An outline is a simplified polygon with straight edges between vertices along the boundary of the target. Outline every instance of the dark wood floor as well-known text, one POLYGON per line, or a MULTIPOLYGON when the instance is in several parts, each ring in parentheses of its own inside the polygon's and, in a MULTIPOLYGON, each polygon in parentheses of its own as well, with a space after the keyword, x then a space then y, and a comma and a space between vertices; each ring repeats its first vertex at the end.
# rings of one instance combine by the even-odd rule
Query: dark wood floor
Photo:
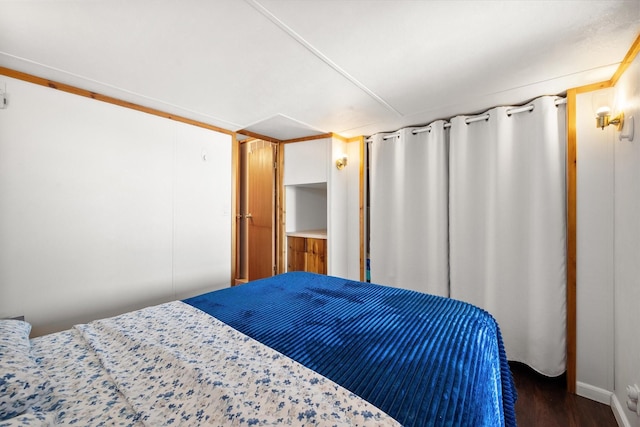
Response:
POLYGON ((568 394, 565 387, 566 381, 564 376, 553 378, 544 377, 522 364, 516 363, 510 363, 511 368, 518 393, 518 399, 516 405, 516 414, 518 427, 540 426, 549 427, 563 427, 617 427, 617 423, 610 407, 606 405, 576 395, 568 394))

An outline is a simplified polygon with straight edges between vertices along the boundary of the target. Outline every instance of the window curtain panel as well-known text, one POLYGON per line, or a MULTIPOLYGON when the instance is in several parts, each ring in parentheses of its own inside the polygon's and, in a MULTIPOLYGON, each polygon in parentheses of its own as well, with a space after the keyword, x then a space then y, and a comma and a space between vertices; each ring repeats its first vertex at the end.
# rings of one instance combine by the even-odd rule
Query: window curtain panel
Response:
POLYGON ((490 110, 488 120, 467 123, 468 117, 460 116, 451 119, 449 165, 450 297, 472 303, 490 312, 497 320, 502 331, 509 360, 520 361, 549 376, 556 376, 565 371, 566 311, 566 212, 565 167, 566 133, 565 105, 555 106, 555 97, 543 97, 532 101, 533 111, 509 114, 510 107, 500 107, 490 110))
POLYGON ((443 120, 431 124, 428 130, 417 133, 417 128, 406 128, 392 134, 377 134, 372 137, 370 174, 370 247, 371 281, 375 283, 415 290, 442 296, 449 296, 448 281, 448 145, 443 120))

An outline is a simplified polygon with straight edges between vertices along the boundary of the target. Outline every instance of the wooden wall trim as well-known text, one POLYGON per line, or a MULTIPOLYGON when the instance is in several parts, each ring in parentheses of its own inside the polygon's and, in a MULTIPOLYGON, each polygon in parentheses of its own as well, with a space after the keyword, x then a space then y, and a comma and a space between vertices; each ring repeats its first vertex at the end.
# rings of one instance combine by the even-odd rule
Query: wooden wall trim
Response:
POLYGON ((239 200, 240 178, 240 145, 234 133, 232 136, 232 165, 231 212, 231 282, 231 286, 235 286, 238 273, 239 263, 238 227, 239 200))
POLYGON ((576 113, 576 89, 570 89, 567 93, 567 211, 567 241, 566 266, 567 270, 566 285, 566 327, 567 331, 566 342, 566 371, 567 391, 572 394, 576 393, 577 343, 577 296, 576 292, 577 276, 577 162, 576 113))
MULTIPOLYGON (((577 94, 589 92, 608 88, 612 87, 611 81, 610 80, 591 84, 570 89, 570 90, 574 90, 577 94)), ((594 118, 595 120, 595 115, 594 118)))
POLYGON ((576 94, 605 89, 611 87, 611 80, 569 89, 567 93, 567 137, 566 146, 567 154, 566 165, 567 169, 566 173, 567 183, 566 187, 567 207, 567 219, 566 280, 566 386, 569 393, 576 394, 577 368, 577 138, 576 115, 576 94))
POLYGON ((361 137, 350 138, 346 138, 340 135, 331 132, 315 135, 308 136, 286 140, 281 140, 270 137, 253 132, 244 130, 240 130, 235 133, 245 135, 251 138, 243 142, 249 141, 253 139, 259 139, 280 144, 285 144, 308 141, 321 139, 334 138, 338 139, 344 142, 352 142, 356 141, 361 137))
POLYGON ((366 183, 365 178, 365 154, 366 156, 365 147, 365 139, 363 135, 352 140, 349 140, 348 143, 359 141, 359 152, 360 161, 359 168, 359 232, 360 240, 359 244, 360 274, 360 281, 365 281, 366 259, 367 256, 365 246, 365 187, 366 183))
POLYGON ((262 140, 278 144, 282 142, 280 140, 264 135, 249 131, 245 130, 240 130, 234 133, 248 136, 253 139, 258 140, 262 140))
POLYGON ((281 141, 281 142, 286 144, 307 141, 322 139, 331 138, 335 136, 336 135, 331 132, 327 133, 316 135, 292 139, 281 141))
POLYGON ((631 46, 627 54, 610 80, 611 86, 614 86, 622 75, 632 63, 638 54, 640 54, 640 33, 631 46))
MULTIPOLYGON (((336 133, 331 133, 332 137, 337 139, 341 141, 346 143, 350 142, 349 138, 343 136, 336 133)), ((356 139, 358 138, 357 136, 356 139)))
POLYGON ((42 86, 93 99, 122 107, 131 109, 153 115, 191 125, 230 135, 235 135, 232 131, 202 122, 141 105, 126 101, 73 86, 57 82, 4 67, 0 67, 0 75, 2 75, 42 86))
POLYGON ((285 231, 286 209, 286 203, 284 187, 284 143, 279 143, 277 147, 276 165, 277 171, 277 182, 276 186, 277 190, 276 220, 277 224, 276 234, 277 268, 277 273, 280 274, 285 272, 285 264, 286 260, 285 255, 286 235, 285 231))

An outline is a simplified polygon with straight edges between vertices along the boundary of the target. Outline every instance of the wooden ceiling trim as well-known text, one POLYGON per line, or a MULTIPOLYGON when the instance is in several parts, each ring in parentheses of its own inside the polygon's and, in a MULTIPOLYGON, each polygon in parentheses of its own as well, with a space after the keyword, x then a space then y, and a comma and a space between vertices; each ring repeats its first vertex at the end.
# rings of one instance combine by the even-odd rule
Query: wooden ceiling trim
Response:
POLYGON ((330 138, 336 135, 330 132, 328 133, 327 133, 316 135, 286 140, 282 141, 284 143, 291 143, 307 141, 313 140, 330 138))
POLYGON ((614 74, 611 79, 611 85, 614 86, 622 75, 640 53, 640 33, 631 46, 625 57, 614 74))
POLYGON ((235 133, 247 136, 254 139, 268 141, 268 142, 277 143, 281 143, 282 141, 268 136, 253 132, 246 130, 240 130, 235 133))
POLYGON ((148 107, 91 91, 40 77, 8 68, 0 67, 0 74, 23 81, 47 87, 80 96, 89 98, 126 108, 191 125, 234 136, 235 133, 229 130, 200 121, 169 113, 153 108, 148 107))

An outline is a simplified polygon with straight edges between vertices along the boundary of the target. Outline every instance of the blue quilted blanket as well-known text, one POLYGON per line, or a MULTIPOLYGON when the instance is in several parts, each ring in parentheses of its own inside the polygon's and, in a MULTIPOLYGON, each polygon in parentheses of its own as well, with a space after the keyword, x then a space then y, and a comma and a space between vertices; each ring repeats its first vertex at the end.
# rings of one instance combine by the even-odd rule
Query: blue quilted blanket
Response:
POLYGON ((497 323, 487 312, 459 301, 411 291, 302 272, 292 272, 191 298, 185 301, 334 381, 373 404, 406 426, 516 426, 514 403, 516 393, 497 323))

